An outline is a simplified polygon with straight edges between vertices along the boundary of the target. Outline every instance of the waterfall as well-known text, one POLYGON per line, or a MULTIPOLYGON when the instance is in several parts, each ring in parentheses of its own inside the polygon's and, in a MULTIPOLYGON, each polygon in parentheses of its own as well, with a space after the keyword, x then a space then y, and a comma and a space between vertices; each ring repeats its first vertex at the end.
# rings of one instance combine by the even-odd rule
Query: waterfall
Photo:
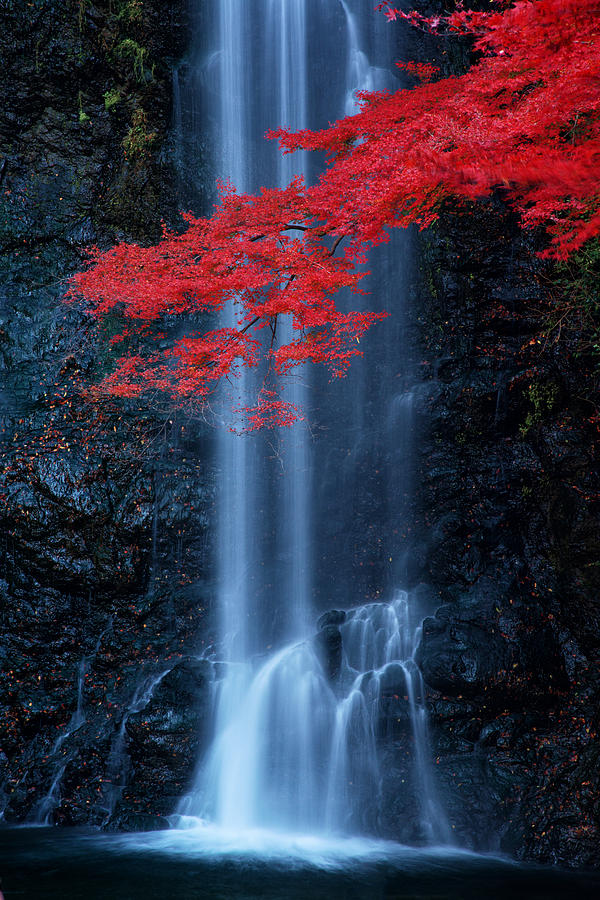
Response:
POLYGON ((88 668, 88 658, 84 656, 78 667, 76 707, 64 731, 58 736, 49 754, 51 760, 56 761, 49 789, 38 805, 34 813, 34 822, 41 824, 50 824, 53 810, 59 805, 61 784, 68 764, 72 760, 73 752, 65 753, 62 748, 72 735, 82 727, 85 722, 85 715, 83 705, 83 696, 85 680, 88 668))
MULTIPOLYGON (((412 742, 419 824, 416 830, 420 842, 449 843, 450 833, 438 796, 430 762, 423 684, 413 658, 419 636, 419 614, 408 593, 396 589, 402 577, 401 521, 410 478, 409 456, 414 394, 407 375, 410 365, 400 314, 384 336, 376 372, 360 364, 325 414, 324 437, 312 438, 302 422, 280 436, 237 436, 222 428, 216 441, 215 467, 218 472, 216 580, 220 680, 217 693, 214 737, 190 793, 179 805, 179 823, 208 822, 233 835, 262 830, 287 834, 354 835, 379 833, 382 772, 378 749, 382 711, 392 681, 404 704, 412 742), (370 548, 370 531, 359 550, 346 542, 356 526, 353 497, 366 465, 377 473, 376 508, 385 517, 375 542, 377 565, 371 576, 357 559, 370 548), (313 624, 319 613, 331 607, 334 593, 344 594, 343 609, 322 614, 317 635, 313 624)), ((333 117, 355 112, 355 91, 390 87, 389 58, 384 18, 377 25, 371 5, 356 0, 218 0, 208 20, 209 45, 200 50, 192 85, 214 137, 216 175, 242 191, 254 191, 263 185, 286 185, 295 174, 315 177, 304 154, 283 157, 262 136, 269 127, 324 127, 333 117)), ((307 409, 320 398, 321 378, 309 373, 290 378, 285 397, 307 409)), ((388 286, 402 287, 387 249, 379 250, 380 277, 369 284, 375 298, 401 305, 388 286)), ((236 379, 237 403, 251 403, 262 376, 246 372, 236 379)), ((293 334, 290 320, 277 329, 286 342, 293 334)), ((220 320, 225 327, 235 322, 231 310, 220 320)))
POLYGON ((76 706, 63 732, 59 734, 50 751, 48 759, 52 766, 51 782, 47 792, 37 805, 33 812, 33 822, 37 824, 50 824, 52 819, 52 813, 59 806, 62 781, 68 766, 76 756, 79 748, 71 745, 70 738, 83 727, 86 722, 85 703, 85 680, 90 668, 94 661, 105 636, 113 628, 113 617, 110 616, 107 624, 98 637, 91 653, 83 656, 79 664, 76 685, 76 706))
MULTIPOLYGON (((283 541, 285 574, 282 587, 290 608, 290 632, 295 636, 305 630, 308 624, 310 581, 309 537, 310 523, 310 511, 308 501, 310 494, 310 476, 306 430, 300 423, 282 435, 283 489, 280 493, 279 519, 284 525, 283 541)), ((285 3, 270 0, 267 7, 267 43, 274 57, 267 67, 279 73, 278 89, 272 114, 281 125, 296 130, 307 126, 308 84, 306 0, 289 0, 285 3)), ((306 175, 305 153, 299 153, 277 156, 277 181, 279 187, 285 187, 295 175, 306 175)), ((300 409, 307 403, 307 391, 303 380, 308 376, 292 375, 284 397, 300 409)), ((290 343, 294 336, 290 316, 285 316, 281 325, 281 338, 283 343, 290 343)))
POLYGON ((157 673, 143 677, 136 687, 130 700, 125 706, 119 729, 112 740, 107 762, 107 768, 103 801, 104 825, 109 823, 125 787, 131 764, 126 748, 126 726, 130 717, 146 708, 152 698, 154 691, 161 681, 171 669, 166 667, 157 673))
MULTIPOLYGON (((278 452, 284 468, 268 465, 269 447, 261 437, 241 439, 223 427, 218 436, 217 463, 221 472, 218 523, 217 577, 221 620, 219 629, 229 660, 243 660, 261 649, 264 632, 263 610, 272 615, 274 590, 267 569, 284 568, 285 576, 279 587, 288 599, 288 613, 276 627, 289 638, 306 624, 309 588, 306 430, 299 424, 287 433, 278 452), (271 518, 277 519, 277 534, 269 527, 271 518), (277 496, 278 512, 272 511, 277 496)), ((302 170, 302 155, 284 158, 264 141, 264 130, 275 123, 284 123, 295 129, 306 125, 307 90, 305 0, 257 0, 253 3, 225 0, 219 3, 215 25, 215 52, 209 55, 218 137, 219 176, 235 185, 239 191, 252 191, 268 181, 284 186, 302 170), (251 36, 261 26, 261 53, 257 52, 251 36), (271 165, 266 164, 265 156, 271 156, 271 165)), ((264 373, 242 372, 236 384, 237 403, 252 405, 264 373)), ((297 378, 286 390, 286 399, 300 406, 305 402, 305 388, 297 378)), ((284 316, 279 328, 281 340, 291 340, 292 323, 284 316)), ((230 308, 222 317, 222 326, 235 325, 235 312, 230 308)))

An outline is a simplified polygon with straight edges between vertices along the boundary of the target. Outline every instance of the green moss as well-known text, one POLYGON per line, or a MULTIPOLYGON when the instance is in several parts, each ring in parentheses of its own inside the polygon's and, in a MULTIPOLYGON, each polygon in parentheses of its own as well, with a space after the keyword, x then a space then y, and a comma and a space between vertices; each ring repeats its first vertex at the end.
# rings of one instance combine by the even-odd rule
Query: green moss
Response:
POLYGON ((105 110, 109 110, 115 107, 122 99, 122 95, 120 90, 116 88, 107 90, 103 95, 104 99, 105 110))
POLYGON ((128 59, 132 60, 133 69, 133 74, 138 82, 143 82, 146 80, 145 71, 145 62, 148 53, 147 49, 141 46, 134 40, 128 37, 120 41, 115 48, 114 53, 115 57, 121 60, 128 59))
POLYGON ((116 14, 118 20, 128 25, 135 24, 139 24, 143 18, 143 4, 142 0, 117 0, 115 8, 116 14))
POLYGON ((520 427, 520 433, 522 437, 526 436, 530 430, 538 426, 545 420, 555 407, 558 396, 558 389, 556 385, 552 383, 543 383, 538 381, 534 381, 529 385, 527 396, 530 405, 530 409, 527 414, 524 422, 520 427))
POLYGON ((130 162, 139 163, 144 161, 149 157, 152 146, 156 139, 156 133, 148 129, 147 113, 142 109, 136 109, 133 115, 132 123, 122 143, 126 157, 130 162))
POLYGON ((84 125, 90 121, 90 117, 85 112, 83 108, 82 96, 82 92, 79 90, 78 97, 78 105, 79 103, 78 116, 79 124, 84 125))

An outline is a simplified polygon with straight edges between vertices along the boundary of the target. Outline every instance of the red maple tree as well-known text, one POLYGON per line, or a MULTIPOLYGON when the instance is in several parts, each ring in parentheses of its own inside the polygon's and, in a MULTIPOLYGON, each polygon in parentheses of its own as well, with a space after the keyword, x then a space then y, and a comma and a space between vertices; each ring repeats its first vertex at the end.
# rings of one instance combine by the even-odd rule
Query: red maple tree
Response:
POLYGON ((300 149, 326 151, 328 162, 316 185, 308 187, 298 178, 284 189, 262 190, 258 195, 238 194, 230 185, 220 187, 220 200, 210 218, 185 215, 185 232, 164 231, 161 241, 151 248, 123 242, 106 252, 93 250, 89 268, 73 276, 70 297, 82 295, 95 317, 118 312, 127 326, 115 340, 146 331, 151 324, 181 318, 187 325, 184 337, 152 344, 149 353, 125 353, 98 389, 116 396, 131 397, 159 389, 181 402, 206 403, 220 381, 265 361, 268 374, 255 405, 246 410, 250 428, 292 424, 300 412, 277 394, 272 377, 307 362, 326 364, 335 375, 343 375, 358 349, 359 338, 383 313, 339 311, 335 297, 344 288, 357 293, 369 247, 387 240, 389 228, 432 224, 443 200, 470 201, 500 190, 520 214, 523 227, 544 226, 550 238, 543 255, 561 260, 600 232, 600 0, 524 0, 488 13, 458 9, 449 16, 428 18, 398 10, 387 0, 379 5, 390 19, 402 18, 429 31, 448 31, 473 38, 477 61, 461 76, 437 78, 434 67, 399 63, 419 81, 412 89, 360 95, 360 111, 319 132, 273 132, 285 153, 300 149), (292 317, 294 337, 286 343, 278 343, 277 324, 281 316, 292 317), (228 309, 227 324, 214 328, 214 313, 228 309), (189 324, 198 321, 206 324, 196 329, 189 324))

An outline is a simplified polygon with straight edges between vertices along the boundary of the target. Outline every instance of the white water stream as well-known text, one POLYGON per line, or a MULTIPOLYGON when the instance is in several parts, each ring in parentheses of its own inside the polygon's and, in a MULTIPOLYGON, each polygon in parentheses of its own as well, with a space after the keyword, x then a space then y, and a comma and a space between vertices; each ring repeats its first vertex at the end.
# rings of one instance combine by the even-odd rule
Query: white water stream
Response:
POLYGON ((106 626, 98 637, 92 652, 81 659, 78 669, 76 695, 76 706, 64 730, 58 736, 49 753, 49 760, 53 766, 51 783, 47 792, 34 810, 32 818, 35 824, 50 824, 52 813, 59 804, 62 783, 67 767, 74 757, 78 748, 67 745, 70 739, 86 722, 85 703, 85 680, 89 670, 94 661, 106 634, 112 629, 113 619, 111 615, 106 626))
MULTIPOLYGON (((277 452, 265 437, 243 438, 221 429, 215 459, 219 475, 217 560, 217 604, 223 677, 218 692, 214 739, 191 792, 179 805, 180 823, 195 824, 202 821, 239 836, 262 830, 289 835, 377 835, 382 774, 378 746, 382 695, 392 676, 407 702, 413 749, 413 765, 422 839, 430 843, 449 843, 450 833, 436 790, 430 763, 422 680, 413 659, 420 631, 407 593, 396 590, 385 600, 358 605, 360 597, 347 596, 348 611, 314 638, 314 622, 324 603, 315 601, 316 530, 329 510, 319 505, 315 456, 307 428, 300 423, 278 438, 277 452)), ((303 154, 283 156, 261 138, 268 127, 322 127, 335 117, 354 111, 354 91, 383 88, 390 76, 369 61, 367 46, 384 57, 387 38, 384 21, 375 27, 371 0, 217 0, 209 23, 211 45, 198 62, 196 84, 205 127, 213 132, 216 174, 242 191, 254 191, 262 185, 286 185, 295 174, 313 175, 303 154)), ((390 447, 409 447, 403 432, 412 422, 412 394, 400 390, 381 413, 390 447)), ((368 438, 362 418, 367 386, 355 382, 349 427, 355 432, 357 448, 368 438)), ((286 397, 305 407, 312 401, 308 375, 292 378, 286 397)), ((257 394, 256 375, 244 374, 237 385, 242 404, 257 394)), ((283 340, 290 339, 291 322, 281 326, 283 340)), ((399 492, 390 479, 388 505, 399 492)), ((398 352, 397 341, 385 353, 398 352)), ((233 324, 233 313, 222 324, 233 324)))

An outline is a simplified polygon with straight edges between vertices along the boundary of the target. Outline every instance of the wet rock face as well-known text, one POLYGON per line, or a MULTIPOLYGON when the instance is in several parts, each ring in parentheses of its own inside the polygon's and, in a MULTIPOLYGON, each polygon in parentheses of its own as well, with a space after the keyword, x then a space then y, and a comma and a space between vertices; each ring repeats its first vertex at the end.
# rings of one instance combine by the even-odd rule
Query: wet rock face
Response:
POLYGON ((322 629, 328 626, 337 626, 342 625, 346 621, 347 615, 346 611, 342 610, 331 610, 322 614, 317 621, 317 628, 322 629))
POLYGON ((594 483, 598 452, 597 435, 586 409, 591 388, 587 368, 590 362, 570 347, 568 335, 561 344, 539 338, 548 321, 547 299, 539 282, 535 248, 500 203, 492 202, 458 218, 448 209, 422 243, 421 287, 414 324, 422 339, 423 374, 430 387, 422 411, 423 432, 417 463, 419 474, 411 530, 417 549, 414 578, 428 583, 438 593, 438 611, 425 620, 417 660, 428 685, 435 770, 458 841, 478 849, 498 847, 517 856, 570 865, 596 865, 600 855, 600 812, 590 798, 600 786, 593 765, 598 727, 600 628, 596 558, 600 532, 594 483))
POLYGON ((132 772, 112 820, 112 826, 131 830, 150 827, 166 827, 165 817, 172 814, 190 784, 201 754, 210 736, 208 732, 211 719, 210 684, 213 679, 212 666, 205 661, 189 658, 178 663, 160 679, 146 707, 128 717, 126 725, 128 752, 131 760, 132 772), (156 790, 157 783, 161 786, 158 796, 156 790))
POLYGON ((565 689, 568 683, 559 643, 545 618, 534 609, 528 609, 519 604, 508 604, 508 609, 501 609, 507 597, 501 586, 482 578, 470 591, 461 597, 457 606, 449 604, 439 607, 435 616, 424 619, 421 642, 417 654, 417 661, 429 685, 445 694, 466 696, 488 690, 490 698, 508 691, 530 693, 535 685, 542 691, 549 680, 556 690, 565 689))
MULTIPOLYGON (((170 732, 154 716, 155 739, 133 729, 142 712, 140 688, 210 640, 205 623, 208 589, 206 561, 210 553, 209 512, 213 501, 206 435, 162 412, 117 404, 90 404, 80 391, 104 373, 111 362, 106 337, 82 310, 62 303, 66 277, 83 264, 86 245, 108 246, 119 239, 153 240, 160 232, 160 219, 174 220, 178 200, 175 155, 170 133, 172 65, 184 53, 188 38, 186 2, 99 0, 84 3, 35 0, 0 5, 0 50, 4 79, 0 129, 0 500, 0 745, 0 809, 8 823, 43 817, 58 823, 107 825, 133 817, 167 812, 176 782, 156 780, 148 791, 157 808, 147 814, 133 789, 129 809, 125 789, 132 778, 138 785, 156 753, 181 752, 173 778, 185 781, 193 749, 200 739, 204 680, 196 677, 200 698, 170 732)), ((167 718, 169 699, 158 693, 167 718)))
MULTIPOLYGON (((323 624, 313 640, 315 651, 322 665, 326 676, 331 680, 335 679, 339 673, 342 661, 342 636, 339 627, 333 624, 323 624)), ((320 621, 325 617, 321 617, 320 621)))

